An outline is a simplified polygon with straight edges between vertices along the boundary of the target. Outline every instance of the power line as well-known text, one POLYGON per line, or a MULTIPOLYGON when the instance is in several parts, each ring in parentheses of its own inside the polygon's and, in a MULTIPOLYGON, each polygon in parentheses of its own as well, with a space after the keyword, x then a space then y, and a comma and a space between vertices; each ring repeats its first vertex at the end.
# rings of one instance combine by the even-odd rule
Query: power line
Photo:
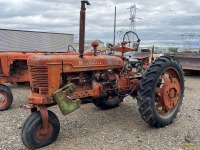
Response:
POLYGON ((200 49, 200 35, 195 34, 195 33, 194 29, 191 33, 184 33, 181 35, 180 35, 182 39, 183 43, 183 49, 200 49))

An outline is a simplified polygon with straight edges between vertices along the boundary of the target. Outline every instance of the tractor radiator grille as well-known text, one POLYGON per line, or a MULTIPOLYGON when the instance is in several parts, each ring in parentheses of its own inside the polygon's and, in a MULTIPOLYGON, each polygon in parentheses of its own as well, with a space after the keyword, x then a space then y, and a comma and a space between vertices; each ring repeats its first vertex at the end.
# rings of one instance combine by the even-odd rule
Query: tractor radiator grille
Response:
POLYGON ((32 92, 42 94, 48 94, 48 67, 46 66, 30 66, 29 69, 30 70, 31 80, 32 92))

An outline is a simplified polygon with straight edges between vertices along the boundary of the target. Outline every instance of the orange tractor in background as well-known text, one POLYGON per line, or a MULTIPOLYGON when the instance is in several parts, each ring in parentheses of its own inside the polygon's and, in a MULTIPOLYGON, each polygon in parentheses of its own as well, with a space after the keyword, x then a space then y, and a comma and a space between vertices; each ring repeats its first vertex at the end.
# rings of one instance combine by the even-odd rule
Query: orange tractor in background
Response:
POLYGON ((4 83, 13 83, 22 84, 28 82, 29 82, 29 78, 27 62, 27 58, 32 55, 34 55, 37 53, 25 52, 1 52, 0 55, 0 111, 8 109, 11 105, 13 101, 13 96, 11 91, 9 87, 3 84, 4 83))
MULTIPOLYGON (((16 83, 20 85, 22 84, 29 83, 29 76, 27 62, 28 57, 34 55, 46 55, 50 53, 50 52, 6 52, 1 52, 0 55, 0 111, 7 110, 11 105, 13 101, 13 96, 12 92, 8 86, 4 85, 4 83, 16 83)), ((68 47, 68 51, 65 53, 60 53, 58 52, 53 54, 58 54, 67 55, 72 52, 75 54, 75 50, 68 47)))
POLYGON ((114 48, 114 52, 120 52, 120 54, 101 54, 97 53, 98 44, 95 40, 92 44, 93 48, 92 52, 84 52, 85 22, 85 5, 91 4, 86 0, 81 0, 80 23, 79 48, 79 54, 67 55, 56 55, 52 54, 48 55, 36 55, 28 57, 28 64, 30 76, 31 93, 28 97, 29 104, 25 107, 31 109, 31 114, 25 121, 21 129, 21 137, 24 145, 31 149, 37 149, 48 145, 54 142, 58 137, 60 129, 60 123, 57 117, 53 112, 48 110, 47 108, 54 105, 58 105, 63 115, 67 115, 80 107, 83 99, 87 98, 91 98, 95 106, 104 109, 108 109, 118 107, 123 100, 123 98, 129 95, 137 98, 140 113, 143 120, 151 126, 156 127, 162 127, 171 123, 176 116, 182 103, 184 88, 184 82, 183 73, 180 64, 173 57, 163 56, 158 58, 150 64, 149 63, 150 54, 137 54, 134 58, 138 59, 141 65, 141 69, 135 71, 128 59, 124 58, 124 53, 132 51, 137 51, 139 46, 140 40, 137 34, 132 31, 125 33, 121 46, 114 48), (130 36, 134 36, 135 41, 130 41, 130 36))

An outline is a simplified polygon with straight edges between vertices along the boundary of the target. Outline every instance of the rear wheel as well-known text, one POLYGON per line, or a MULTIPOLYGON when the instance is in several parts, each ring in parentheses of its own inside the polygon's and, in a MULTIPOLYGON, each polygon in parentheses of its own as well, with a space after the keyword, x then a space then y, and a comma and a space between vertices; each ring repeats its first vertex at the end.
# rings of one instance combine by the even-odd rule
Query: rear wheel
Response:
POLYGON ((119 105, 122 101, 123 100, 118 97, 120 96, 105 96, 107 97, 103 97, 96 99, 92 99, 93 104, 97 107, 101 108, 102 109, 111 109, 119 106, 119 105))
POLYGON ((149 124, 150 125, 156 127, 162 127, 167 125, 171 123, 176 116, 179 110, 182 103, 183 96, 184 90, 184 81, 183 72, 180 65, 177 60, 171 57, 163 56, 154 61, 145 72, 140 83, 138 94, 138 99, 139 111, 143 120, 149 124))
POLYGON ((0 111, 7 110, 12 104, 13 100, 13 96, 11 91, 10 88, 2 84, 0 84, 0 111))
POLYGON ((22 141, 26 147, 27 147, 31 149, 35 149, 43 147, 48 145, 54 142, 57 138, 59 134, 60 129, 60 125, 59 121, 57 117, 53 112, 49 111, 48 110, 49 120, 48 133, 44 135, 42 131, 43 131, 42 117, 39 111, 35 111, 37 112, 32 113, 25 121, 22 127, 21 135, 22 141))

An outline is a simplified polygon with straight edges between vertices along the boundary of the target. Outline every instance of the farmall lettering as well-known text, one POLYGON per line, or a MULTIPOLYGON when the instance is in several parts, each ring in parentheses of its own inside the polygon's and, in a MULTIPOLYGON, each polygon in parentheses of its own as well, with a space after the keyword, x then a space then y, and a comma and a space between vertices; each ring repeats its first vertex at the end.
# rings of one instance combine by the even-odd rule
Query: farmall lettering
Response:
POLYGON ((79 62, 79 66, 88 66, 101 65, 103 64, 102 61, 98 60, 80 60, 79 62))

